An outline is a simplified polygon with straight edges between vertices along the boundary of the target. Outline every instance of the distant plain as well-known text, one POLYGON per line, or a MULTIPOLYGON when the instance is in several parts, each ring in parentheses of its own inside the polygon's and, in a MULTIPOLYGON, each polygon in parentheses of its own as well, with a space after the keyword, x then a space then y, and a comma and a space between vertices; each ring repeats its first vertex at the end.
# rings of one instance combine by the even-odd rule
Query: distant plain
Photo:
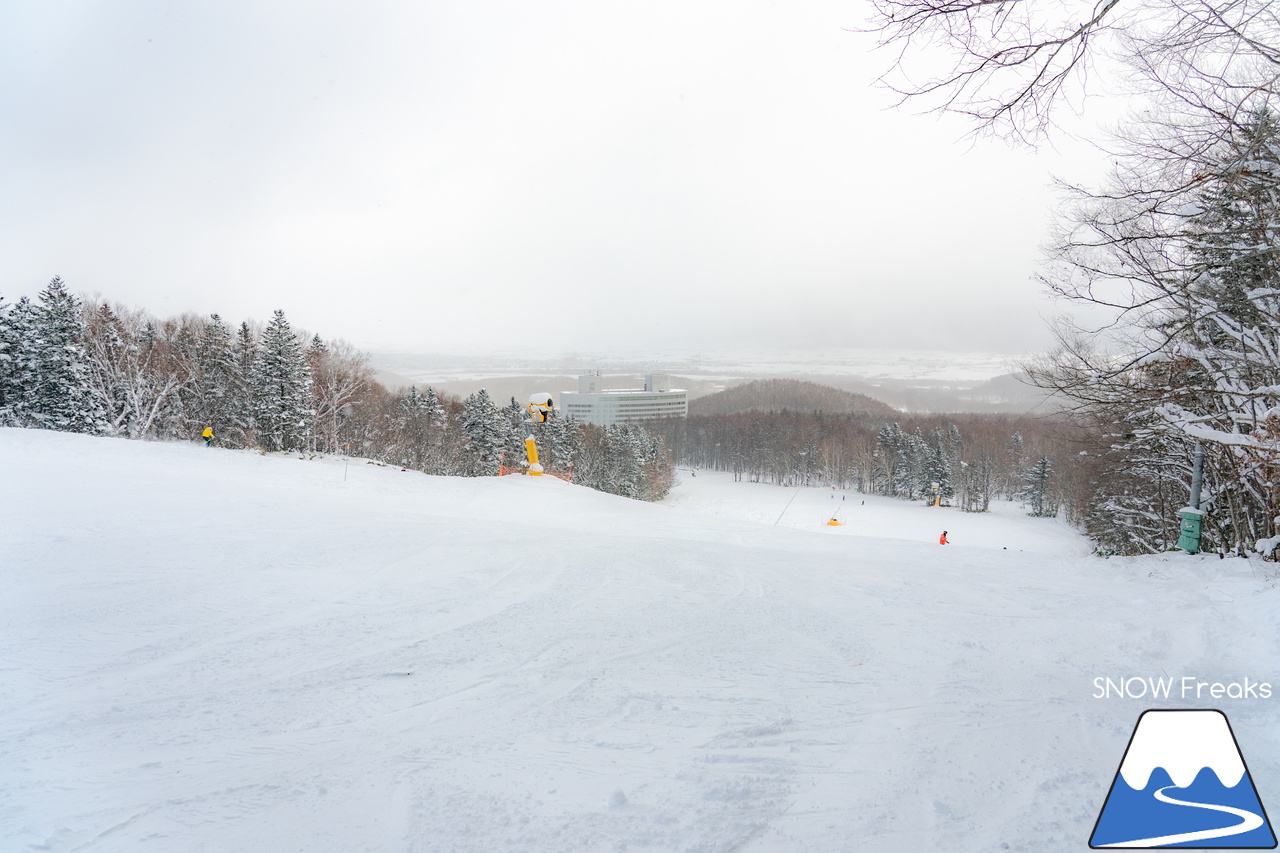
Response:
POLYGON ((576 390, 578 375, 595 369, 604 375, 613 387, 640 387, 645 373, 667 373, 676 378, 675 386, 688 389, 692 400, 758 378, 787 378, 814 382, 869 396, 905 412, 1025 412, 1044 409, 1044 394, 1024 381, 1019 365, 1020 356, 994 353, 862 348, 763 349, 624 352, 607 354, 526 349, 484 354, 373 350, 369 353, 380 382, 390 388, 428 385, 440 392, 466 396, 484 387, 497 401, 513 397, 522 400, 535 391, 576 390))

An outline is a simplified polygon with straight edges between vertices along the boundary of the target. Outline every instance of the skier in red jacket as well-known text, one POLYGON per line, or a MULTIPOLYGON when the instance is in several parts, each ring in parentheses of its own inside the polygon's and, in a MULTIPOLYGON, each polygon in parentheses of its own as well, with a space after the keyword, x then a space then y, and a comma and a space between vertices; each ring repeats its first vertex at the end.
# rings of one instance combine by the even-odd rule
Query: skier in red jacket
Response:
POLYGON ((944 544, 949 544, 947 537, 947 531, 944 530, 941 535, 939 540, 939 544, 946 545, 944 544))

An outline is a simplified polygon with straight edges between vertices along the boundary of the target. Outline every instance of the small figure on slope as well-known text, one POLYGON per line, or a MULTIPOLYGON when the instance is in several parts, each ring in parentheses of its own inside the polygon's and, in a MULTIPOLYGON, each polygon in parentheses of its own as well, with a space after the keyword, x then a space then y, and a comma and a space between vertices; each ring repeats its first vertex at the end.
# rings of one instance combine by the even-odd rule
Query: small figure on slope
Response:
POLYGON ((949 544, 947 537, 947 531, 944 530, 941 535, 939 539, 939 544, 946 545, 944 544, 949 544))
POLYGON ((202 433, 202 437, 207 448, 211 445, 214 435, 211 427, 206 427, 202 433))

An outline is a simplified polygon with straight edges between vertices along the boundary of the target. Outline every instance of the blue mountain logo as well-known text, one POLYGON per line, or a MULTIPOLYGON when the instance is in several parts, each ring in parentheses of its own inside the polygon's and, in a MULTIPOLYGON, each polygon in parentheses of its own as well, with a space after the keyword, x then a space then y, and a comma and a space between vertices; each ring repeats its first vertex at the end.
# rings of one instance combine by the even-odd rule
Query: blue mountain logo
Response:
POLYGON ((1090 849, 1142 849, 1192 847, 1200 849, 1275 849, 1278 844, 1225 714, 1216 710, 1148 710, 1141 714, 1089 841, 1090 849))

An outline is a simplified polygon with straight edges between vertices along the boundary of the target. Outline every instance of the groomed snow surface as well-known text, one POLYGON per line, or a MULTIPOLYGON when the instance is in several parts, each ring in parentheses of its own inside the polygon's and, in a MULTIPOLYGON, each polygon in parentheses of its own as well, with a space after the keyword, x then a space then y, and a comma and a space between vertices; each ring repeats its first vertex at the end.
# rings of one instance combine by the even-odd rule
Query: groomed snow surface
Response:
POLYGON ((1139 714, 1148 707, 1220 707, 1228 714, 1263 803, 1280 809, 1280 698, 1195 701, 1094 698, 1096 677, 1195 676, 1206 681, 1280 681, 1275 663, 1280 610, 1274 564, 1183 555, 1101 560, 1060 521, 1029 518, 1007 505, 987 517, 822 489, 786 489, 686 471, 666 504, 646 505, 545 478, 442 479, 351 460, 317 459, 7 429, 0 430, 0 669, 0 851, 203 853, 410 851, 1083 851, 1139 714), (843 527, 825 525, 839 502, 843 527))

